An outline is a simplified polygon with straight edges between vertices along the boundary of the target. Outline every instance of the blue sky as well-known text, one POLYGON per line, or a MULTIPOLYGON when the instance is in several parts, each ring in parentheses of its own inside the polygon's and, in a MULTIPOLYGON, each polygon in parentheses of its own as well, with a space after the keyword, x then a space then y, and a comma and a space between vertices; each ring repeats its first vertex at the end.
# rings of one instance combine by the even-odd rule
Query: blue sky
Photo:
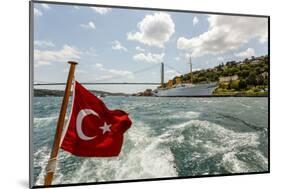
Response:
MULTIPOLYGON (((42 4, 35 3, 34 16, 34 82, 66 82, 69 65, 65 64, 69 60, 75 60, 79 62, 75 75, 77 81, 84 82, 160 82, 160 65, 162 61, 169 66, 174 68, 165 67, 165 81, 177 75, 189 72, 189 67, 187 63, 189 56, 192 56, 193 68, 195 70, 214 67, 220 63, 230 60, 241 60, 248 57, 268 54, 267 29, 267 18, 261 18, 198 14, 188 13, 135 10, 111 8, 113 9, 103 8, 66 5, 42 4), (151 67, 148 71, 137 73, 137 71, 151 67)), ((156 86, 128 86, 121 85, 119 86, 87 86, 87 88, 115 92, 125 92, 130 93, 140 91, 148 88, 152 88, 156 86)), ((55 88, 64 88, 56 86, 55 88)))

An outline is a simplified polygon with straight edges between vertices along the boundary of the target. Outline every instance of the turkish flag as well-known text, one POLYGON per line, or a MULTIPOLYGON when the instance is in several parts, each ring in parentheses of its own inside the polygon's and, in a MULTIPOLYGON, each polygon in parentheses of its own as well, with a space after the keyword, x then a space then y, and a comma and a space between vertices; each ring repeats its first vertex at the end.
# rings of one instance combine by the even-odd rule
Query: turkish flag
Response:
POLYGON ((61 145, 61 148, 69 152, 74 155, 78 156, 87 157, 107 157, 118 156, 121 150, 123 142, 123 135, 130 127, 132 123, 127 113, 121 110, 109 110, 103 102, 79 83, 76 80, 74 86, 72 109, 71 110, 70 117, 67 129, 61 145))

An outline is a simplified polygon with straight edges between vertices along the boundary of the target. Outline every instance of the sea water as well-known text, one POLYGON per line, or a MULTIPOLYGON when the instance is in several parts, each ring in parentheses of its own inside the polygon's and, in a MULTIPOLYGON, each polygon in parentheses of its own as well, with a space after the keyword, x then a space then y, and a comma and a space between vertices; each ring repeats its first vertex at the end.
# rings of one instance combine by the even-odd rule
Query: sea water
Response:
MULTIPOLYGON (((107 97, 102 99, 110 109, 121 109, 128 112, 133 123, 131 127, 125 134, 123 147, 119 157, 109 158, 83 158, 74 156, 62 150, 59 151, 58 162, 53 184, 62 184, 141 179, 222 174, 257 172, 268 171, 268 98, 231 97, 205 98, 171 98, 141 97, 107 97)), ((33 142, 34 178, 35 185, 42 185, 44 181, 45 168, 47 163, 53 142, 62 97, 35 97, 33 104, 34 117, 32 138, 33 142)))

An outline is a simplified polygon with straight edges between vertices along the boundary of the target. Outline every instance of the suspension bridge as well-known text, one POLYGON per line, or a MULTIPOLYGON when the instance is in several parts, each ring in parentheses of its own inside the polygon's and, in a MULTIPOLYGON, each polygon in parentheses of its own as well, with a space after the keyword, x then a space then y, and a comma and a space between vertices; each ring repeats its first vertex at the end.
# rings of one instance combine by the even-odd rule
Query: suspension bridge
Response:
MULTIPOLYGON (((107 82, 106 83, 106 79, 100 82, 81 82, 81 84, 86 85, 156 85, 163 86, 164 82, 164 73, 165 67, 178 73, 179 74, 183 74, 183 73, 179 71, 171 65, 165 64, 162 62, 160 65, 160 82, 107 82)), ((33 83, 34 86, 41 86, 62 85, 66 85, 66 83, 64 82, 50 82, 38 81, 33 83)), ((149 66, 149 67, 132 72, 134 74, 144 73, 145 72, 153 69, 157 66, 158 68, 159 64, 157 64, 155 65, 149 66)), ((119 78, 120 78, 120 76, 116 76, 108 79, 107 80, 113 80, 119 78)))

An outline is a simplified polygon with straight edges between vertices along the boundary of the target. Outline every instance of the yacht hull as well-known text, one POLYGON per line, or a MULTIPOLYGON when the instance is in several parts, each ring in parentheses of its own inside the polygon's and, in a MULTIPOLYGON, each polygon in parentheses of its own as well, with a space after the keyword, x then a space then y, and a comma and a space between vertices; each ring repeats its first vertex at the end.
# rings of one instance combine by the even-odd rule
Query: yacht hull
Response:
POLYGON ((176 97, 177 96, 211 96, 213 92, 217 86, 217 83, 211 83, 209 84, 203 84, 189 85, 181 86, 173 88, 167 89, 157 89, 154 93, 155 96, 163 97, 168 96, 166 97, 172 96, 176 97))

